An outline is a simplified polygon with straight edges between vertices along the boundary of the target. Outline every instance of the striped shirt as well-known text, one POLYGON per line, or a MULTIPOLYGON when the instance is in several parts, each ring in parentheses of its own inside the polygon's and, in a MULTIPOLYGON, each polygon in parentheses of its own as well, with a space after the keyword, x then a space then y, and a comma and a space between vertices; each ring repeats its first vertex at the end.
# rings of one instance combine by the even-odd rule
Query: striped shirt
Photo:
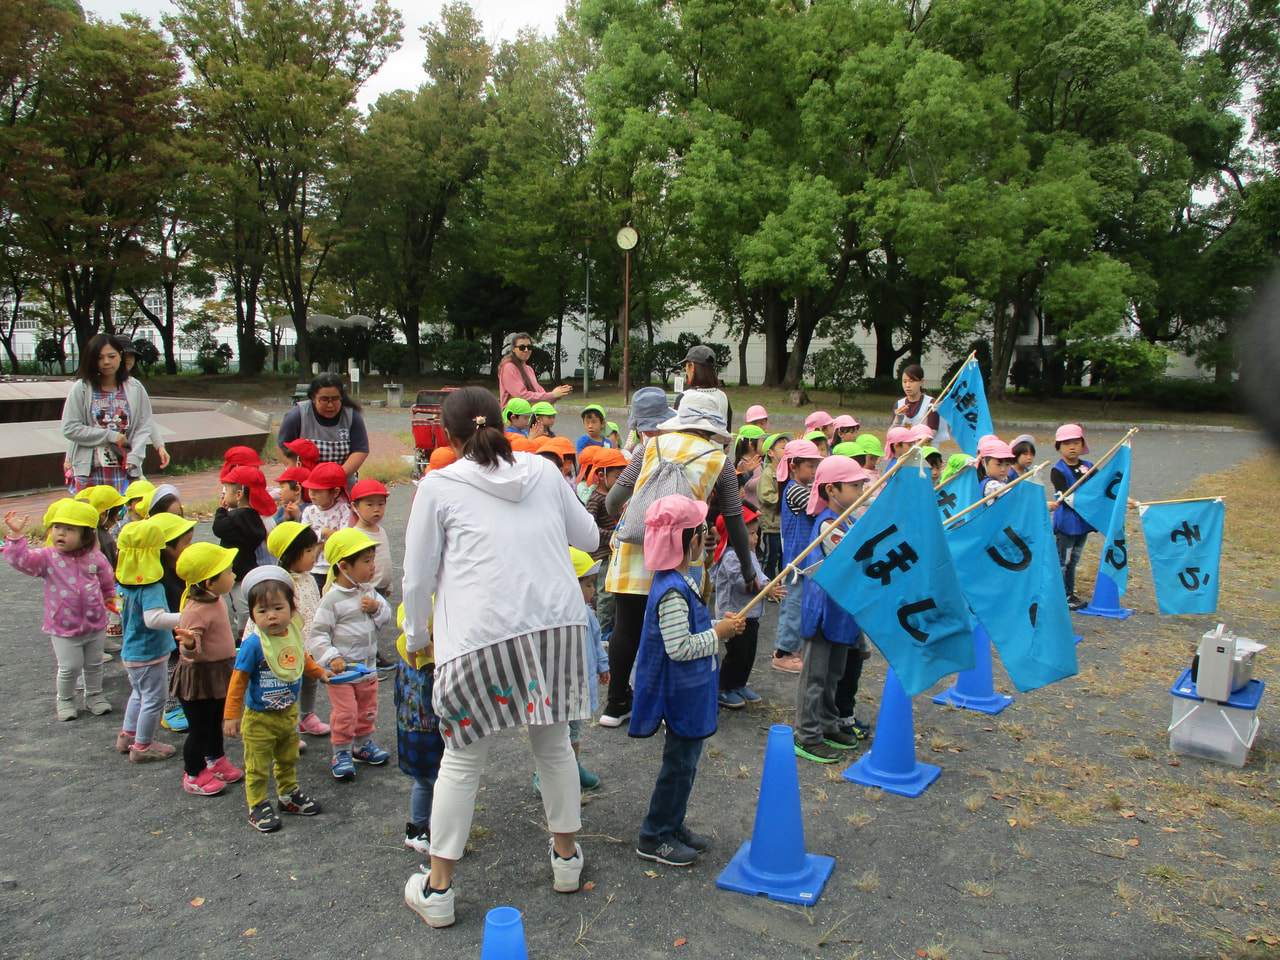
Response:
POLYGON ((347 588, 335 582, 328 587, 315 614, 305 646, 315 661, 325 668, 336 657, 340 656, 349 663, 358 662, 371 669, 376 667, 377 640, 376 631, 391 619, 391 610, 386 601, 369 585, 347 588), (369 596, 377 602, 378 608, 374 614, 365 613, 361 608, 362 599, 369 596))
MULTIPOLYGON (((667 655, 674 661, 683 662, 717 654, 719 639, 714 628, 691 635, 689 628, 689 607, 683 595, 675 589, 670 589, 659 601, 657 611, 659 629, 667 655)), ((688 575, 684 574, 685 579, 696 592, 700 589, 688 575)))

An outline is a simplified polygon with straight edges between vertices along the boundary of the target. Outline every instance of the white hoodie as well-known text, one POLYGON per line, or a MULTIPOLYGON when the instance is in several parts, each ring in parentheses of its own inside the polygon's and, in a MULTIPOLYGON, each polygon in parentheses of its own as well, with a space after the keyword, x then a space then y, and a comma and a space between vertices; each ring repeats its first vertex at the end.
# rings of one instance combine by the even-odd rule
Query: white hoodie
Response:
POLYGON ((418 485, 406 530, 403 586, 404 630, 409 651, 425 648, 432 639, 427 627, 434 610, 434 659, 439 664, 519 635, 562 626, 587 624, 586 611, 567 547, 571 545, 588 553, 598 548, 599 532, 595 522, 553 463, 542 457, 517 451, 514 463, 484 469, 468 458, 427 474, 418 485))

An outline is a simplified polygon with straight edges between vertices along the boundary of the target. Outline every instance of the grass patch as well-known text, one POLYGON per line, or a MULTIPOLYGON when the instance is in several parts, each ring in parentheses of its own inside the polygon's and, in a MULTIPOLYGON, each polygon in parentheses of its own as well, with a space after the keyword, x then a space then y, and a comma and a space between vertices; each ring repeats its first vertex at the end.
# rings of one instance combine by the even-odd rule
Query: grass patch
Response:
POLYGON ((962 882, 960 889, 965 893, 978 898, 986 898, 991 897, 994 893, 994 886, 990 884, 985 884, 972 880, 962 882))
POLYGON ((395 485, 410 482, 413 478, 413 465, 399 457, 392 457, 367 460, 361 467, 360 472, 362 478, 375 479, 389 487, 395 485))
POLYGON ((971 812, 976 812, 984 806, 985 802, 985 798, 980 794, 974 793, 965 798, 964 803, 965 807, 971 812))
POLYGON ((865 870, 859 880, 853 883, 854 888, 868 894, 872 893, 879 888, 881 882, 877 869, 873 867, 865 870))
POLYGON ((193 460, 173 461, 158 476, 173 477, 197 474, 220 470, 224 464, 222 460, 207 458, 198 458, 193 460))

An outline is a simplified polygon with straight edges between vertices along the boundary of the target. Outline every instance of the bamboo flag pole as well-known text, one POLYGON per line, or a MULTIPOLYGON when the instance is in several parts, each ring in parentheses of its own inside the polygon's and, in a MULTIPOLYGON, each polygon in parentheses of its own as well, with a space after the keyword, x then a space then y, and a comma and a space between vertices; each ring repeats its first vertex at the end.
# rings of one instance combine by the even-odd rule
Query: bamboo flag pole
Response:
POLYGON ((1138 501, 1139 507, 1144 507, 1154 505, 1168 505, 1212 501, 1214 502, 1225 501, 1225 497, 1219 496, 1211 496, 1207 497, 1201 497, 1174 499, 1144 502, 1138 501))
POLYGON ((976 469, 977 461, 976 459, 965 464, 965 466, 958 470, 945 480, 939 483, 934 489, 935 493, 941 491, 942 487, 949 483, 954 479, 962 474, 969 469, 976 469))
POLYGON ((940 392, 937 397, 930 399, 928 404, 926 404, 921 415, 921 421, 923 424, 925 418, 937 408, 942 399, 946 396, 968 364, 972 360, 976 357, 976 349, 969 354, 948 383, 940 392))
POLYGON ((747 605, 734 616, 740 618, 745 616, 746 612, 762 600, 772 587, 793 572, 799 572, 798 563, 810 553, 825 539, 856 509, 864 503, 876 490, 880 488, 919 451, 924 441, 918 441, 897 462, 852 504, 842 512, 826 535, 816 538, 772 579, 760 591, 747 605))
POLYGON ((942 522, 944 527, 977 508, 993 502, 1014 487, 1021 483, 1038 475, 1040 471, 1049 465, 1048 460, 1038 465, 1029 472, 1002 486, 997 490, 989 494, 942 522))
POLYGON ((1083 483, 1098 471, 1116 452, 1123 445, 1135 434, 1140 431, 1138 427, 1134 427, 1100 459, 1091 467, 1087 470, 1085 474, 1058 497, 1058 501, 1064 501, 1083 483))

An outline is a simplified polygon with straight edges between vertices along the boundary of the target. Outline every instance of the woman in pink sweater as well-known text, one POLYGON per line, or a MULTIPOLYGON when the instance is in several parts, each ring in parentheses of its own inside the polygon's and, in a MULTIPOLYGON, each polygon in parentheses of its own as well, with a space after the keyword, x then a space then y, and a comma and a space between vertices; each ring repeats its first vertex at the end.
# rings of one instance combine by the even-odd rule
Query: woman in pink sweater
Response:
POLYGON ((543 391, 532 368, 528 363, 532 348, 532 341, 529 334, 520 332, 508 336, 504 345, 503 357, 498 366, 498 376, 500 396, 500 405, 504 408, 511 397, 520 397, 532 403, 543 401, 554 403, 572 391, 572 385, 563 384, 550 391, 543 391))

